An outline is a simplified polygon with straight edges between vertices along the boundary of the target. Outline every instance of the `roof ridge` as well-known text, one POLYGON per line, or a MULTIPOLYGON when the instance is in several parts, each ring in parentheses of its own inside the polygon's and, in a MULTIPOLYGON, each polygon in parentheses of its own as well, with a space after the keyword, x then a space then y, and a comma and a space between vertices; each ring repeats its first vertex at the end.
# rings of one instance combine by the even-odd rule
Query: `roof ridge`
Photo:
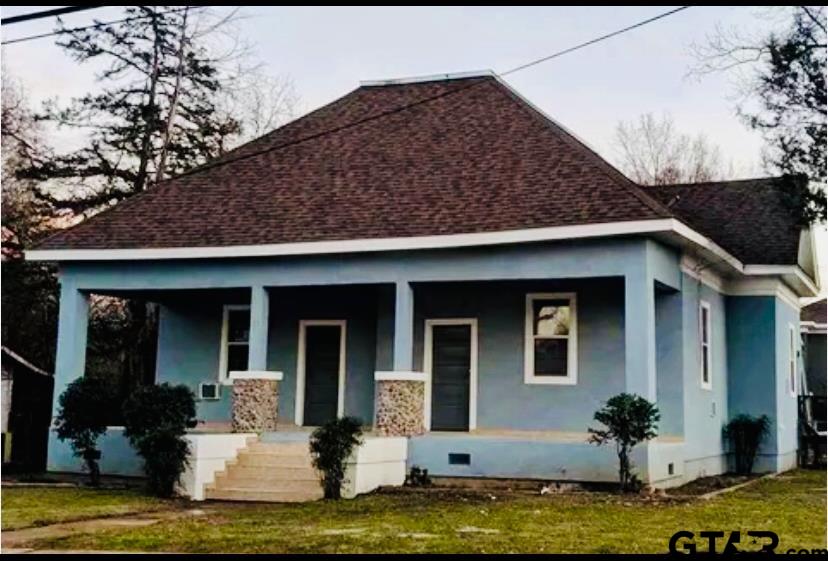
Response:
POLYGON ((704 186, 720 185, 730 183, 738 183, 769 182, 784 179, 785 176, 780 175, 778 176, 756 177, 750 178, 728 179, 691 182, 686 182, 663 184, 641 185, 641 187, 645 189, 658 188, 668 188, 704 186))
POLYGON ((501 85, 500 91, 506 94, 509 99, 524 110, 530 110, 532 115, 548 126, 551 131, 571 146, 588 156, 597 166, 601 172, 611 180, 628 191, 652 211, 663 214, 667 217, 678 218, 675 214, 665 205, 645 192, 641 187, 626 176, 580 139, 513 89, 505 80, 496 76, 496 82, 501 85))

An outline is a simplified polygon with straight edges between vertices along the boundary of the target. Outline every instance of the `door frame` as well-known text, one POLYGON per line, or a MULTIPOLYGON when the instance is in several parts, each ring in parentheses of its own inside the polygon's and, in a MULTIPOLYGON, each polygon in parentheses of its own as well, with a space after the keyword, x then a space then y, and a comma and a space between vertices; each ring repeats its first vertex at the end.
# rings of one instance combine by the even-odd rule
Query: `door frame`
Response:
POLYGON ((321 326, 338 326, 340 330, 340 348, 338 378, 337 407, 337 417, 342 417, 344 413, 346 373, 346 342, 347 320, 316 320, 304 319, 299 321, 299 330, 298 339, 296 392, 294 421, 297 426, 303 426, 304 418, 305 385, 306 381, 306 327, 321 326))
POLYGON ((470 325, 470 364, 469 387, 469 408, 468 431, 477 429, 478 376, 478 318, 441 318, 439 319, 425 319, 424 356, 423 364, 426 381, 425 386, 424 423, 427 431, 431 431, 432 393, 433 347, 433 326, 439 326, 470 325))

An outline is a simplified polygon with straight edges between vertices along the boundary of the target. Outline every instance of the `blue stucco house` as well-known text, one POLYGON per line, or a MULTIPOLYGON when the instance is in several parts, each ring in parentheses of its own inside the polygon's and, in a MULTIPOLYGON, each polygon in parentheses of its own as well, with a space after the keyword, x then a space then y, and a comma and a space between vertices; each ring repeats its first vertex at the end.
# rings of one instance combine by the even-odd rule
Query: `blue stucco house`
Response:
MULTIPOLYGON (((84 372, 88 303, 91 293, 140 298, 160 305, 156 381, 186 384, 199 396, 197 435, 213 435, 206 485, 248 447, 302 441, 310 427, 340 415, 355 415, 371 426, 370 450, 356 461, 381 480, 384 467, 420 465, 441 476, 612 481, 618 472, 614 450, 586 443, 594 412, 612 395, 631 391, 656 403, 662 413, 658 438, 636 450, 635 467, 643 481, 662 488, 728 470, 728 452, 721 429, 736 413, 767 414, 773 423, 756 463, 759 471, 783 471, 796 465, 799 299, 819 293, 811 233, 798 227, 784 206, 785 178, 649 187, 636 185, 492 73, 364 83, 351 93, 202 167, 167 181, 41 243, 26 258, 59 262, 61 290, 55 395, 84 372)), ((139 474, 142 466, 116 426, 102 440, 104 473, 139 474)), ((49 469, 74 471, 80 465, 63 442, 50 438, 49 469)))

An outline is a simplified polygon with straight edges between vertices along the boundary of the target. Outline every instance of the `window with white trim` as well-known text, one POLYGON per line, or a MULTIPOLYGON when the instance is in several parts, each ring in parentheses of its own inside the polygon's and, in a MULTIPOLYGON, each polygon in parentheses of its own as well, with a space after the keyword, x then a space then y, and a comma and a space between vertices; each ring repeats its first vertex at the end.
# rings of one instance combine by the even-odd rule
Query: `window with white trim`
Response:
POLYGON ((577 328, 576 297, 575 293, 533 293, 526 296, 525 351, 525 364, 524 381, 528 384, 575 384, 577 380, 577 328))
POLYGON ((701 301, 699 308, 699 331, 700 353, 700 383, 702 388, 707 389, 712 389, 712 366, 711 339, 712 335, 711 318, 711 310, 709 302, 701 301))
POLYGON ((230 371, 246 371, 248 367, 250 319, 250 307, 246 305, 225 305, 223 309, 222 338, 221 347, 219 381, 227 380, 230 371))
POLYGON ((789 390, 792 396, 795 396, 797 390, 796 386, 797 372, 797 356, 796 331, 793 325, 789 324, 789 373, 788 382, 789 390))

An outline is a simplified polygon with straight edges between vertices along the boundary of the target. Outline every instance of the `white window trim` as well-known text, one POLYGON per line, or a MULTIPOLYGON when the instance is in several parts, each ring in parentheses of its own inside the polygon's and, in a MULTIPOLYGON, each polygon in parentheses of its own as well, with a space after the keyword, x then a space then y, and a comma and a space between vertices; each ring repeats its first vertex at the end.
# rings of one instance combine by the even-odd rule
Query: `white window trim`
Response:
MULTIPOLYGON (((219 363, 219 369, 217 379, 220 384, 228 384, 232 383, 228 370, 228 365, 229 327, 229 312, 235 310, 250 310, 250 305, 224 305, 222 315, 221 341, 219 363)), ((249 340, 247 344, 249 350, 249 340)))
POLYGON ((469 431, 475 430, 477 426, 478 378, 478 331, 476 318, 446 318, 444 319, 426 319, 425 324, 424 353, 423 368, 425 375, 424 396, 424 423, 426 430, 431 431, 432 397, 433 344, 433 326, 470 325, 470 367, 469 390, 469 416, 468 423, 469 431))
POLYGON ((713 352, 712 312, 710 303, 702 299, 699 304, 698 328, 699 344, 699 379, 701 388, 707 390, 712 390, 713 372, 713 363, 712 358, 713 352), (705 344, 704 337, 704 326, 703 324, 705 315, 702 310, 707 310, 707 326, 708 340, 705 344), (707 365, 708 379, 706 383, 704 377, 705 363, 704 346, 707 345, 707 365))
POLYGON ((798 369, 797 352, 797 332, 795 326, 789 322, 788 327, 789 343, 788 341, 789 353, 788 368, 786 384, 790 395, 794 397, 797 395, 797 373, 798 369))
POLYGON ((310 326, 340 326, 340 350, 338 380, 337 409, 337 417, 344 417, 344 411, 346 374, 346 342, 347 320, 299 320, 299 326, 297 364, 297 374, 295 408, 295 425, 303 426, 304 418, 305 383, 306 379, 306 328, 310 326))
POLYGON ((561 385, 577 385, 577 339, 578 335, 577 322, 577 295, 573 292, 563 292, 559 293, 527 293, 526 298, 524 340, 524 384, 561 385), (536 376, 534 361, 534 301, 546 299, 567 299, 569 302, 571 318, 568 342, 567 376, 536 376))

